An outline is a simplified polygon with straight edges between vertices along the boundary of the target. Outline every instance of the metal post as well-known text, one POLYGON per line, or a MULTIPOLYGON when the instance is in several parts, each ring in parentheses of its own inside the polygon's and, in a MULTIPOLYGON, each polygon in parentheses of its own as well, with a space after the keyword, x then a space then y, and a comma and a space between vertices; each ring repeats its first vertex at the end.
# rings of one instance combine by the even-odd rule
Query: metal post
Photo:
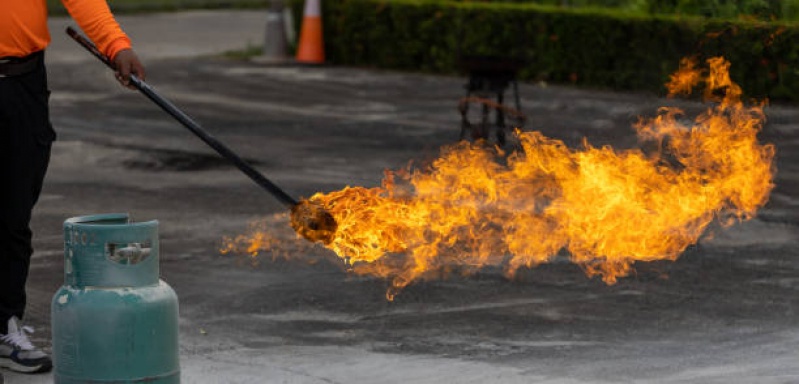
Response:
POLYGON ((283 0, 271 0, 270 6, 267 13, 267 18, 263 56, 258 59, 259 62, 272 63, 279 63, 289 61, 291 57, 287 54, 288 46, 284 19, 283 0))

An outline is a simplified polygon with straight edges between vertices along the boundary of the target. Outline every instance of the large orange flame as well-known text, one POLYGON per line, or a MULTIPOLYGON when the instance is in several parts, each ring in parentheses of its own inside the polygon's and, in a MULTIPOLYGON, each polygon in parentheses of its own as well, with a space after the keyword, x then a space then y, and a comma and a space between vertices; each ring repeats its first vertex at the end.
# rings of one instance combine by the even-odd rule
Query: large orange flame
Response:
POLYGON ((701 82, 706 85, 705 95, 716 102, 690 124, 682 118, 683 111, 664 107, 654 119, 642 119, 635 127, 642 142, 655 142, 656 151, 600 149, 584 141, 582 149, 571 149, 558 140, 548 138, 537 132, 516 132, 522 149, 509 154, 481 144, 460 143, 443 149, 440 157, 424 169, 387 171, 381 188, 348 187, 339 191, 311 196, 309 201, 326 209, 339 225, 332 241, 324 245, 344 260, 353 272, 392 279, 388 299, 409 283, 453 266, 467 273, 488 265, 503 265, 510 276, 521 267, 531 267, 549 261, 562 250, 590 276, 599 275, 608 285, 629 274, 635 261, 674 260, 716 220, 725 225, 751 218, 766 202, 773 186, 775 146, 758 143, 757 136, 765 120, 762 105, 746 106, 740 101, 741 89, 731 81, 728 72, 730 64, 720 57, 708 60, 708 70, 697 69, 695 61, 685 60, 667 85, 671 95, 688 93, 701 82))

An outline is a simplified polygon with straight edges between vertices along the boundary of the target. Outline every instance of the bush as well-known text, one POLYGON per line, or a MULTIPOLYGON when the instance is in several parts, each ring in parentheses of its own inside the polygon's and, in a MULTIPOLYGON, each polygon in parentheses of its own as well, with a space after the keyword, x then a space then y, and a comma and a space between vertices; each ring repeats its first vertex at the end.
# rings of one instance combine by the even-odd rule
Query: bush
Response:
POLYGON ((467 2, 504 2, 531 3, 564 7, 600 7, 652 14, 679 14, 700 16, 704 17, 732 19, 739 18, 753 18, 765 20, 777 19, 782 20, 796 20, 798 16, 799 0, 456 0, 467 2))
POLYGON ((747 15, 767 20, 773 18, 778 19, 795 17, 795 13, 789 11, 797 0, 649 0, 649 11, 657 13, 676 13, 718 18, 732 19, 742 15, 747 15))
MULTIPOLYGON (((676 70, 682 57, 694 55, 699 59, 721 55, 732 61, 731 74, 750 96, 793 100, 799 97, 799 53, 792 42, 799 38, 799 27, 787 24, 752 21, 719 21, 669 16, 652 16, 621 13, 605 9, 574 9, 515 3, 475 3, 408 0, 331 0, 323 3, 325 47, 329 62, 344 65, 367 66, 439 73, 458 73, 458 56, 479 55, 520 58, 527 63, 520 74, 523 79, 661 92, 669 74, 676 70)), ((302 12, 302 2, 296 0, 292 3, 299 22, 302 12)))

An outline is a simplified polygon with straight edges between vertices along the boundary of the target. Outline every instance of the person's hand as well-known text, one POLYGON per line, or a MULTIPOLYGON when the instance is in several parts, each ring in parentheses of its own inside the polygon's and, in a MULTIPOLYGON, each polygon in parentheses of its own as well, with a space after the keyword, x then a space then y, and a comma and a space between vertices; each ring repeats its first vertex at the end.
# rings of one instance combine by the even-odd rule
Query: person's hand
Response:
POLYGON ((130 75, 134 74, 141 80, 145 80, 145 71, 143 66, 135 52, 131 49, 125 49, 117 53, 114 58, 114 62, 116 66, 116 79, 124 86, 130 89, 136 89, 130 82, 130 75))

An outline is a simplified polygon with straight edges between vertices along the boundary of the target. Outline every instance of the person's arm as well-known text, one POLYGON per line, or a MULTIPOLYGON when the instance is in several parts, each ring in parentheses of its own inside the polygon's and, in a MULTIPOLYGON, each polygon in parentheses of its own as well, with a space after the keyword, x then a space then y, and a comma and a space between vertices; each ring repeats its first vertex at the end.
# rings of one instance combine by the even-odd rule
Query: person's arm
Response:
POLYGON ((129 81, 130 74, 134 74, 141 79, 145 80, 145 73, 144 68, 136 54, 132 49, 130 38, 123 32, 111 13, 106 0, 62 0, 63 4, 80 27, 97 46, 102 53, 113 60, 117 68, 116 78, 124 85, 132 88, 129 81))

